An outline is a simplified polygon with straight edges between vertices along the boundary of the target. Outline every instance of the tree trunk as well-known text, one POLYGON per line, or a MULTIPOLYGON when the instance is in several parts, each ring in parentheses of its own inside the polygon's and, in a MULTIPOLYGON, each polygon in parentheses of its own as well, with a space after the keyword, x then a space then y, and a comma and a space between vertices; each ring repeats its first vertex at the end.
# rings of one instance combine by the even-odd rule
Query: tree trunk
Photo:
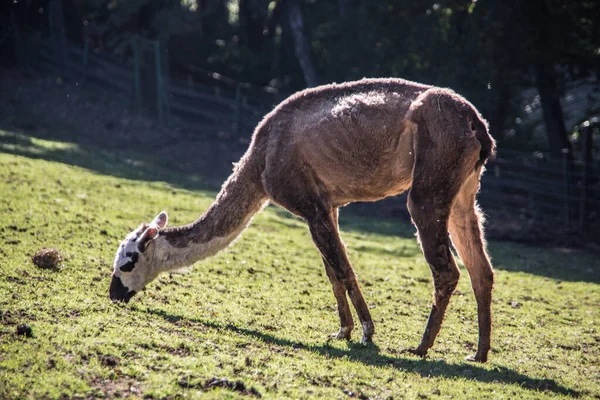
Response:
POLYGON ((552 66, 540 61, 537 67, 537 86, 540 97, 550 152, 555 159, 560 159, 563 149, 567 149, 571 159, 571 145, 568 138, 568 133, 565 126, 563 112, 559 98, 556 79, 552 66))
POLYGON ((304 26, 303 18, 298 0, 288 0, 288 17, 295 47, 295 53, 303 73, 306 85, 309 87, 317 86, 318 80, 314 65, 310 53, 310 48, 304 26))
POLYGON ((55 48, 55 55, 57 63, 65 68, 68 61, 68 52, 66 34, 65 30, 64 15, 62 0, 49 0, 47 8, 48 8, 48 20, 52 41, 55 48))
POLYGON ((262 47, 263 38, 264 22, 262 16, 262 10, 257 9, 255 3, 248 0, 239 0, 239 21, 241 37, 242 42, 248 45, 249 48, 256 52, 260 51, 262 47))

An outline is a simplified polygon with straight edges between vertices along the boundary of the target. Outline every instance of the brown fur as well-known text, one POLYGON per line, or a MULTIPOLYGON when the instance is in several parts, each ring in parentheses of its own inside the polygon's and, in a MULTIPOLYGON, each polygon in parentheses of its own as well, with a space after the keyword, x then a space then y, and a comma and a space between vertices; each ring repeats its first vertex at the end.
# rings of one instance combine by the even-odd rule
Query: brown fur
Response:
POLYGON ((478 350, 472 360, 486 362, 490 344, 491 322, 490 308, 493 274, 481 228, 481 217, 475 202, 483 162, 495 152, 495 145, 487 130, 487 123, 470 103, 450 90, 423 85, 399 79, 365 79, 360 81, 322 86, 297 93, 283 102, 264 118, 256 129, 249 150, 238 164, 210 209, 197 221, 185 227, 166 229, 161 233, 171 245, 178 248, 220 237, 234 236, 245 227, 251 217, 269 200, 304 218, 307 222, 314 242, 320 252, 338 304, 341 328, 337 338, 349 338, 354 325, 346 294, 354 305, 363 328, 363 340, 370 341, 374 333, 374 325, 338 232, 338 208, 352 201, 373 201, 409 190, 408 205, 426 259, 431 269, 434 281, 434 303, 421 343, 413 352, 424 356, 432 345, 440 328, 448 302, 460 275, 450 249, 450 236, 469 273, 477 300, 480 332, 478 350))

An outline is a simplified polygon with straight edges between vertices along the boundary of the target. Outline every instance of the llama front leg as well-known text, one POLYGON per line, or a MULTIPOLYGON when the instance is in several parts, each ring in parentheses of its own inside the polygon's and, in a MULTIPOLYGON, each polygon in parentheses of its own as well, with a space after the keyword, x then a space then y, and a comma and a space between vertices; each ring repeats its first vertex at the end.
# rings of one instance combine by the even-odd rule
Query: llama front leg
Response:
POLYGON ((331 338, 342 340, 342 339, 349 340, 351 339, 351 334, 354 327, 354 323, 348 301, 346 294, 346 287, 337 279, 333 270, 324 257, 323 258, 323 262, 325 266, 326 272, 331 283, 336 300, 338 312, 340 319, 340 328, 338 332, 330 335, 331 338))
POLYGON ((311 213, 305 217, 308 223, 313 240, 320 252, 328 269, 328 275, 332 283, 335 295, 337 300, 341 326, 339 334, 343 339, 346 331, 352 331, 353 325, 350 312, 344 292, 347 292, 356 310, 363 329, 362 343, 370 342, 374 333, 374 325, 370 313, 357 282, 355 274, 345 252, 345 248, 338 233, 336 221, 334 214, 335 210, 322 207, 311 207, 311 213))

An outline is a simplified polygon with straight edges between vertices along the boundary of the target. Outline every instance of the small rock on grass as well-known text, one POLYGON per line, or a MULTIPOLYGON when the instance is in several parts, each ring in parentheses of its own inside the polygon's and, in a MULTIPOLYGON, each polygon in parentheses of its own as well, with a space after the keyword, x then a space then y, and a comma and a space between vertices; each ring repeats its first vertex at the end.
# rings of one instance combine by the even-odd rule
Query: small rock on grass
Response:
POLYGON ((22 336, 29 337, 33 337, 33 333, 32 329, 29 325, 25 324, 20 324, 19 326, 18 324, 16 331, 17 335, 22 336))
POLYGON ((40 268, 45 269, 49 269, 58 270, 62 263, 64 259, 58 250, 53 248, 45 248, 38 251, 32 258, 33 264, 40 268))

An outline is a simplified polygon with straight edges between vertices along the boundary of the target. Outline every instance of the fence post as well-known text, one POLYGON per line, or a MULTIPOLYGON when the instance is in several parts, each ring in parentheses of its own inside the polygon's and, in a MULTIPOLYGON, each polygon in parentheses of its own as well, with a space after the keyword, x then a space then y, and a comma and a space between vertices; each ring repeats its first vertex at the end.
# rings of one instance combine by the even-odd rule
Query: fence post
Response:
POLYGON ((563 170, 564 182, 564 186, 565 211, 565 226, 568 230, 570 227, 570 178, 570 169, 569 154, 570 150, 568 148, 564 148, 561 150, 562 156, 563 170))
POLYGON ((163 86, 161 69, 160 46, 159 41, 154 41, 155 59, 156 81, 156 88, 157 108, 159 117, 159 121, 164 122, 164 109, 163 86))
POLYGON ((134 114, 139 114, 141 110, 141 92, 140 69, 140 56, 139 43, 137 35, 132 39, 133 53, 133 85, 132 106, 134 114))
POLYGON ((14 36, 15 44, 15 56, 17 64, 20 67, 25 66, 26 69, 29 69, 28 61, 26 56, 24 55, 25 49, 24 42, 16 20, 16 17, 13 10, 11 8, 10 12, 11 28, 14 36))
POLYGON ((582 154, 583 167, 582 172, 582 190, 580 200, 580 208, 579 217, 580 215, 579 227, 581 233, 587 233, 588 223, 588 192, 591 179, 592 147, 592 128, 587 120, 582 127, 581 132, 582 154))
POLYGON ((65 30, 64 13, 62 0, 49 0, 47 7, 48 11, 48 18, 49 28, 53 42, 56 60, 58 66, 57 73, 65 74, 68 68, 69 50, 65 30))
MULTIPOLYGON (((534 190, 530 190, 528 194, 529 208, 531 212, 532 221, 536 224, 540 225, 543 220, 543 212, 540 204, 537 203, 539 198, 537 194, 534 190)), ((539 157, 533 157, 533 164, 536 169, 540 167, 539 157)))

